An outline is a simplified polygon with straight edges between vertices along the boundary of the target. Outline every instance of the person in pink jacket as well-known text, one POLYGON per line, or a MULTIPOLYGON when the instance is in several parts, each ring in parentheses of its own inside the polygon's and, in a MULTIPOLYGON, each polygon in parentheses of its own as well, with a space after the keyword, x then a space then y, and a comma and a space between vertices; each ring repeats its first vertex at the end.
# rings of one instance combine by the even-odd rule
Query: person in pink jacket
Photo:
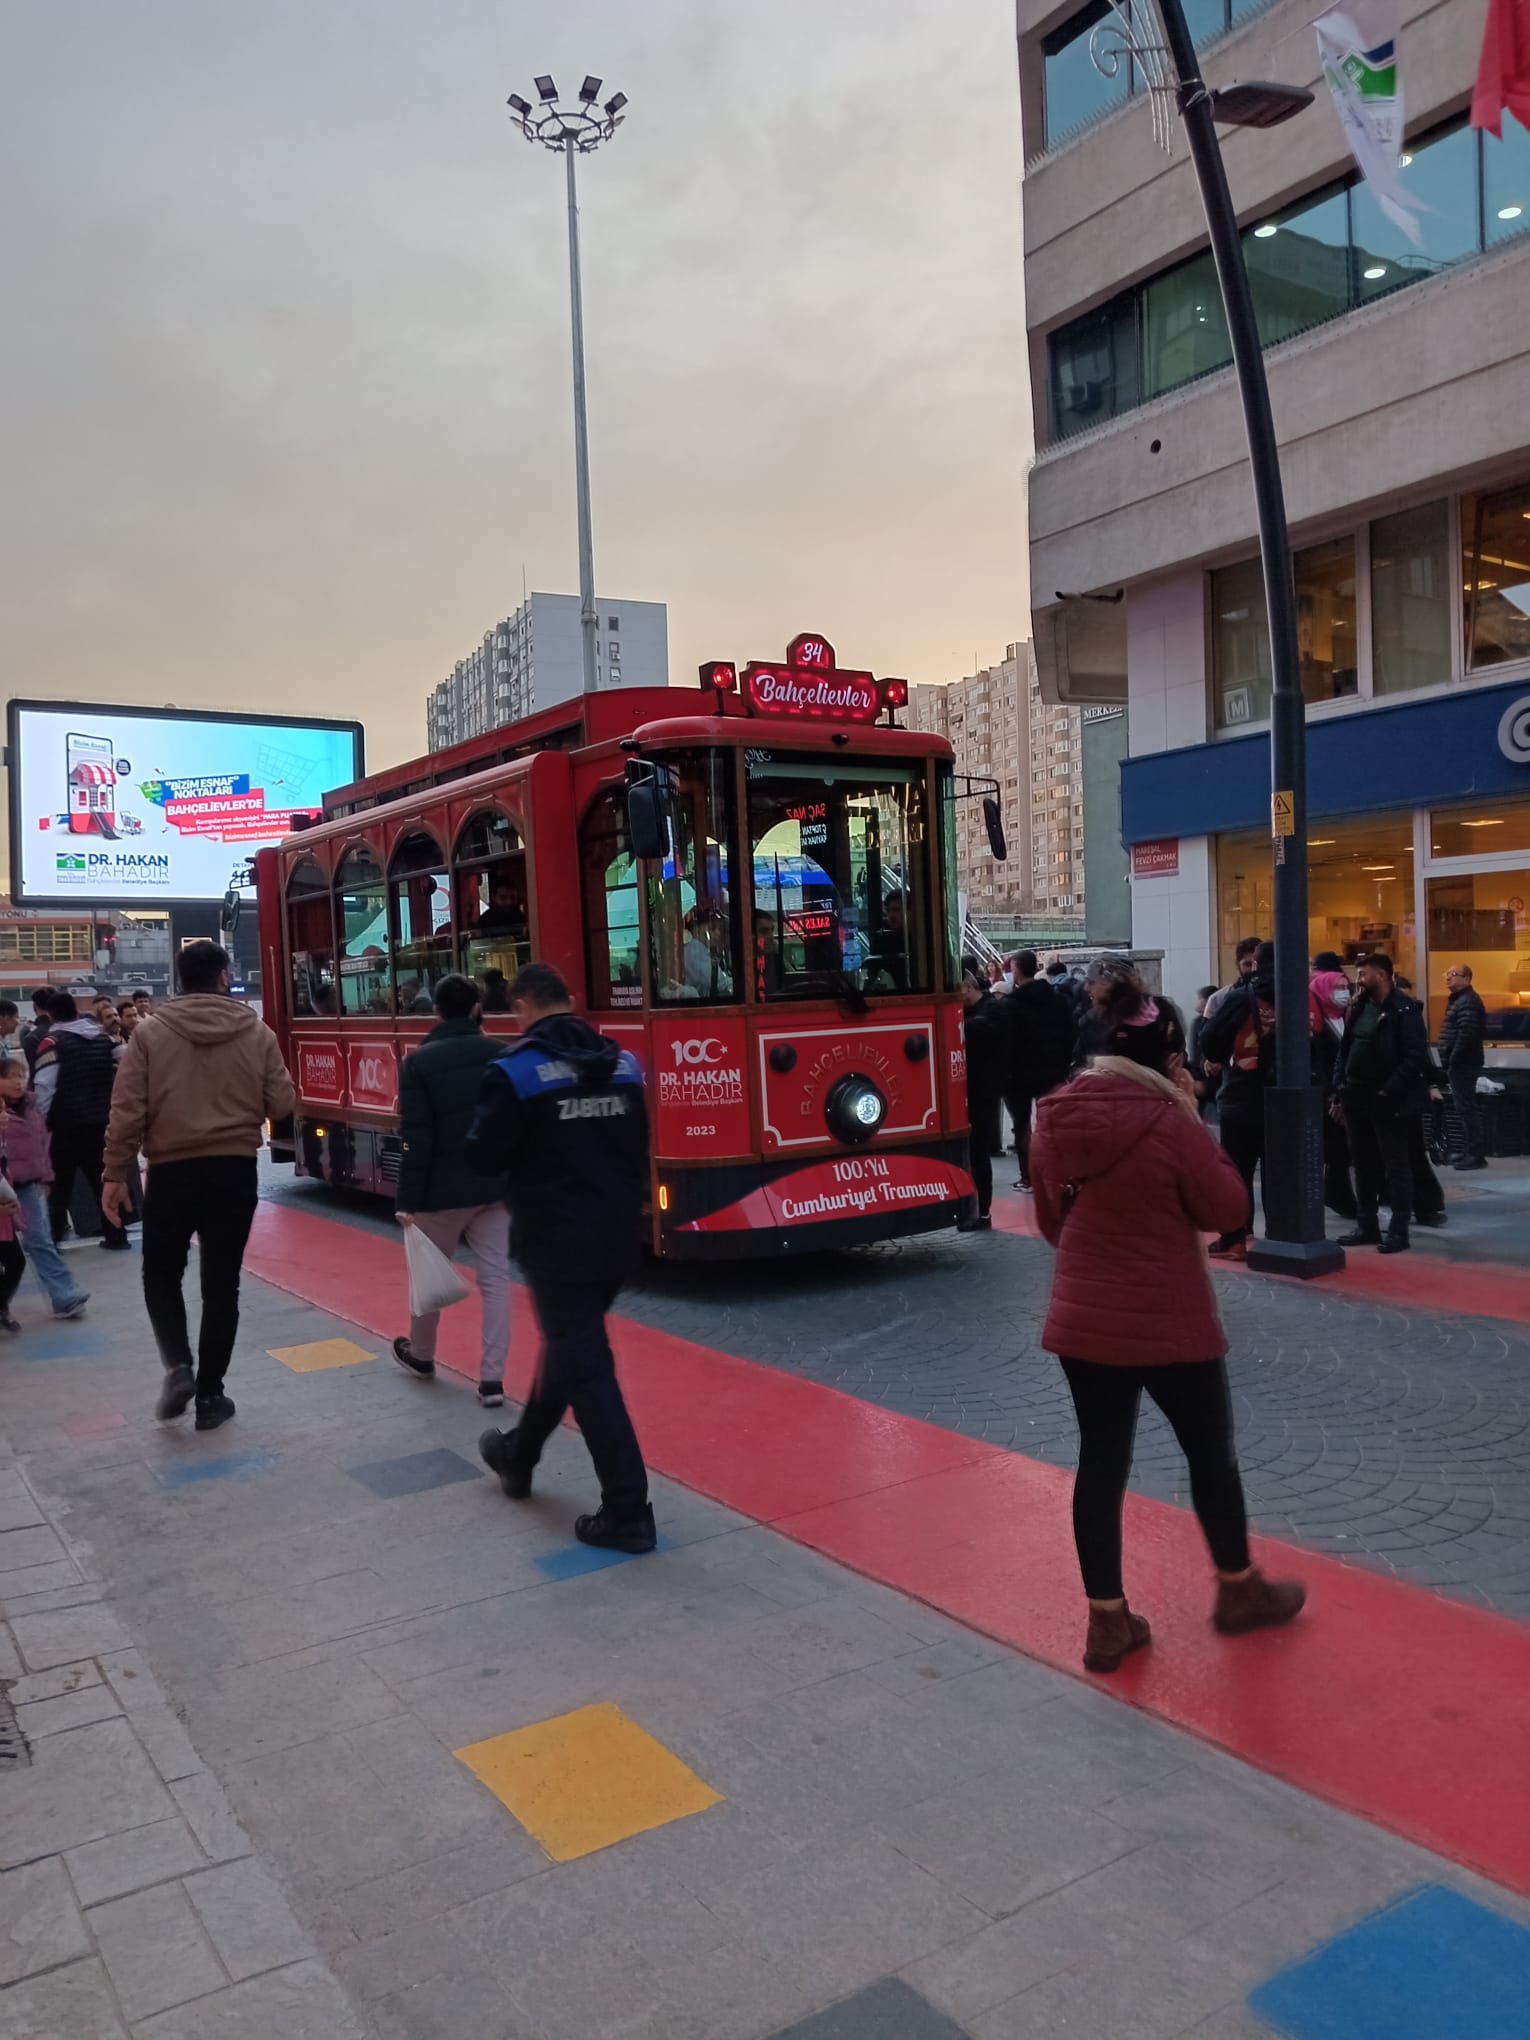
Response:
POLYGON ((1074 1532, 1090 1612, 1083 1665, 1095 1673, 1115 1671, 1126 1654, 1150 1642, 1149 1622, 1129 1608, 1122 1584, 1122 1511, 1141 1396, 1145 1390, 1171 1424, 1188 1464, 1193 1505, 1217 1569, 1214 1626, 1233 1635, 1292 1620, 1305 1601, 1303 1585, 1268 1581, 1250 1560, 1244 1495, 1236 1457, 1223 1332, 1205 1260, 1203 1235, 1231 1233, 1249 1220, 1249 1193, 1238 1171, 1201 1121, 1168 1001, 1154 999, 1129 961, 1107 956, 1091 966, 1088 981, 1111 1053, 1095 1053, 1088 1068, 1041 1103, 1031 1152, 1037 1219, 1057 1254, 1043 1346, 1060 1357, 1076 1409, 1081 1446, 1073 1500, 1074 1532))

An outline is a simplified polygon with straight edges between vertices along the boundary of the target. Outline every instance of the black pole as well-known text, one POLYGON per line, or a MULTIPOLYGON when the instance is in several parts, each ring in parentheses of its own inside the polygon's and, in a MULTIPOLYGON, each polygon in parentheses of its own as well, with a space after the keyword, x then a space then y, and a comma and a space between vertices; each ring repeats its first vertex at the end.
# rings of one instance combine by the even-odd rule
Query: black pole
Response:
POLYGON ((1270 729, 1276 968, 1276 1084, 1266 1097, 1266 1134, 1262 1178, 1266 1236, 1250 1245, 1249 1265, 1305 1276, 1331 1273, 1345 1265, 1343 1251, 1325 1240, 1323 1189, 1323 1097, 1313 1084, 1308 1009, 1309 960, 1305 702, 1302 694, 1293 573, 1278 451, 1263 357, 1242 243, 1219 143, 1212 95, 1204 82, 1180 0, 1157 0, 1178 85, 1178 101, 1207 221, 1242 403, 1258 520, 1274 683, 1270 729))

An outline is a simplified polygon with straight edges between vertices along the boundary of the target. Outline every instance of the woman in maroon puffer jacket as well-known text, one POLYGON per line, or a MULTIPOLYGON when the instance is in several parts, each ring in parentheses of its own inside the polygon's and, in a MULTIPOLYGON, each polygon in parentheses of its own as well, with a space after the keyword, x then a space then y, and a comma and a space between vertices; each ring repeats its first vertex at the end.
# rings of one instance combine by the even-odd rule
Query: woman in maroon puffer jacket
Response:
POLYGON ((1109 956, 1092 965, 1087 979, 1113 1053, 1096 1055, 1088 1069, 1040 1103, 1032 1150, 1032 1180, 1039 1223, 1058 1253, 1043 1345, 1062 1359, 1081 1430, 1073 1506, 1075 1536, 1090 1611, 1084 1665, 1094 1672, 1114 1671, 1128 1652, 1149 1643, 1149 1623, 1129 1610, 1121 1582, 1121 1515, 1141 1394, 1145 1390, 1167 1418, 1188 1461, 1193 1504, 1218 1570, 1215 1627, 1230 1635, 1291 1620, 1303 1605, 1306 1590, 1296 1582, 1269 1582, 1250 1562, 1243 1491, 1235 1451, 1223 1332, 1205 1262, 1203 1234, 1232 1232, 1248 1221, 1248 1193, 1239 1173, 1201 1121, 1166 1002, 1155 1001, 1126 960, 1109 956))

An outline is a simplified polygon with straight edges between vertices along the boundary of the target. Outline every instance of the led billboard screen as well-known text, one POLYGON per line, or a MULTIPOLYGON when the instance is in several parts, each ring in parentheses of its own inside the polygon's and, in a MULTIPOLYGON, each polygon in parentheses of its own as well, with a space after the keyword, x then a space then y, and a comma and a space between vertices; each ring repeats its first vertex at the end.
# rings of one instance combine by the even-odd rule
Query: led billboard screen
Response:
POLYGON ((320 814, 323 793, 359 777, 364 768, 360 723, 131 709, 111 705, 13 701, 9 707, 9 779, 12 895, 18 902, 130 906, 222 899, 236 865, 289 832, 294 817, 320 814))

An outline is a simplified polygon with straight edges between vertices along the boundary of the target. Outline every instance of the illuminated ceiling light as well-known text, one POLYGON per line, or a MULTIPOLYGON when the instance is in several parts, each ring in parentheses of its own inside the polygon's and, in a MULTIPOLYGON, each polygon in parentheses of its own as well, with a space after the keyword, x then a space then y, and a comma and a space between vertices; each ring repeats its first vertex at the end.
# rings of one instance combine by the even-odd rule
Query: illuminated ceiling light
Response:
POLYGON ((1309 839, 1309 848, 1322 847, 1332 847, 1335 843, 1337 839, 1309 839))
POLYGON ((1482 828, 1500 826, 1504 826, 1504 818, 1484 818, 1463 821, 1460 825, 1466 828, 1482 828))
POLYGON ((1399 158, 1399 167, 1404 168, 1410 167, 1414 159, 1411 153, 1403 153, 1399 158))
POLYGON ((1395 865, 1390 864, 1362 866, 1364 872, 1372 874, 1381 874, 1395 871, 1395 865))
POLYGON ((1267 223, 1257 227, 1254 231, 1255 238, 1263 239, 1272 237, 1279 231, 1275 224, 1267 223))
POLYGON ((1523 212, 1523 207, 1518 204, 1511 204, 1498 210, 1497 216, 1500 220, 1507 221, 1519 218, 1523 212))
POLYGON ((1364 280, 1379 280, 1387 275, 1387 264, 1378 264, 1366 268, 1363 272, 1364 280))

